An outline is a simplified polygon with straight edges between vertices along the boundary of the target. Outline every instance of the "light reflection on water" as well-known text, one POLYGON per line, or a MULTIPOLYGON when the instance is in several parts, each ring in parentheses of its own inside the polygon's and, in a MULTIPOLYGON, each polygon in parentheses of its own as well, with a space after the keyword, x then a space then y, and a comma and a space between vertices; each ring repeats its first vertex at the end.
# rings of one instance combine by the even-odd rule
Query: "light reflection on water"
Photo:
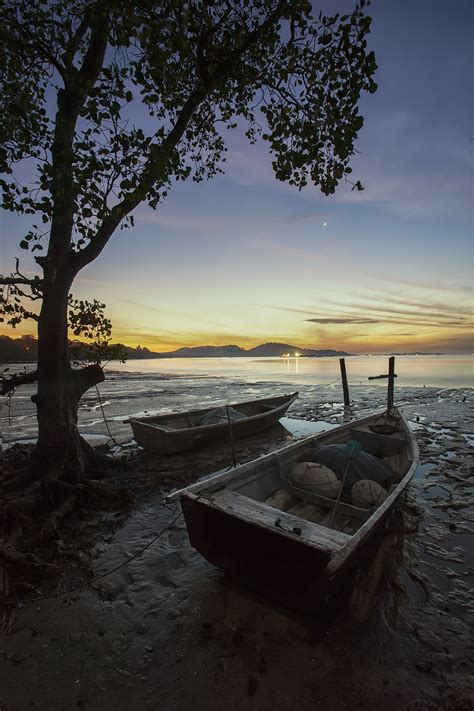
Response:
MULTIPOLYGON (((123 364, 112 362, 107 366, 107 370, 147 373, 162 373, 177 375, 191 374, 197 376, 209 375, 225 377, 237 377, 250 380, 259 379, 263 381, 276 380, 280 382, 314 384, 340 384, 340 369, 338 357, 312 358, 271 358, 239 357, 237 358, 171 358, 136 360, 130 360, 123 364)), ((471 387, 474 383, 474 358, 468 355, 457 355, 453 356, 396 356, 396 386, 441 387, 471 387)), ((362 383, 387 388, 387 380, 368 381, 368 377, 388 373, 388 356, 350 356, 345 358, 349 383, 362 383)))

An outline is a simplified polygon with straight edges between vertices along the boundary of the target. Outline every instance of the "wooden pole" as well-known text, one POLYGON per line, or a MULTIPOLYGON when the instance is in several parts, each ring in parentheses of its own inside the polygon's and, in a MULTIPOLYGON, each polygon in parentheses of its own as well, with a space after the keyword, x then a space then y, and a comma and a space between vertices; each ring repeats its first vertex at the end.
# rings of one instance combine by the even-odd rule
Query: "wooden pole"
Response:
POLYGON ((346 359, 342 358, 338 361, 340 362, 341 375, 343 388, 344 402, 344 406, 348 407, 350 404, 349 390, 347 381, 347 377, 345 364, 345 360, 346 359))
POLYGON ((387 409, 389 412, 393 408, 394 398, 394 384, 395 362, 395 357, 391 356, 389 359, 389 376, 388 380, 387 403, 387 409))
POLYGON ((352 462, 360 453, 362 451, 362 447, 360 443, 351 439, 346 445, 345 449, 345 453, 347 457, 347 461, 342 480, 340 489, 333 508, 328 527, 331 528, 334 522, 336 515, 338 506, 343 493, 343 491, 348 473, 352 462))
POLYGON ((346 480, 349 469, 351 465, 351 459, 349 458, 346 465, 341 483, 341 486, 334 505, 328 526, 330 528, 332 528, 337 511, 338 506, 342 495, 346 480))
POLYGON ((229 410, 229 406, 227 404, 226 406, 226 410, 229 428, 230 440, 233 462, 233 466, 235 469, 236 465, 236 460, 235 453, 233 436, 232 427, 229 410))

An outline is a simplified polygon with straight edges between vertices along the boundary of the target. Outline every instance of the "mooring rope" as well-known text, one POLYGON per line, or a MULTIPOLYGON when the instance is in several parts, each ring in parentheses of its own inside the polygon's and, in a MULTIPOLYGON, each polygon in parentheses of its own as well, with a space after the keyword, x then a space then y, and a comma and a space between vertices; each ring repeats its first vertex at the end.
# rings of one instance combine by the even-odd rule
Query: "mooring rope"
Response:
POLYGON ((46 595, 43 595, 32 598, 9 600, 0 597, 0 605, 11 605, 31 603, 37 602, 43 600, 50 599, 75 592, 94 583, 107 577, 113 573, 129 564, 138 558, 160 538, 166 531, 170 529, 183 514, 181 510, 178 515, 168 524, 154 536, 154 538, 145 545, 135 554, 110 570, 89 580, 62 591, 46 595))
POLYGON ((107 431, 109 435, 109 439, 113 442, 118 446, 119 446, 119 444, 116 439, 115 439, 111 433, 106 416, 104 410, 99 390, 97 385, 95 385, 95 388, 97 392, 99 403, 104 421, 107 431))

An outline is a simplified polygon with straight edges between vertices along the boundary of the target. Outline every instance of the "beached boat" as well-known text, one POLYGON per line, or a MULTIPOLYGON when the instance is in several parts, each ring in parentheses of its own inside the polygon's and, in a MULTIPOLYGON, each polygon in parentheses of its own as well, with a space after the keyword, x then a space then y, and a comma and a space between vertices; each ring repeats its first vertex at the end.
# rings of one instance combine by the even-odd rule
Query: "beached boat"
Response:
POLYGON ((339 584, 348 580, 351 585, 357 568, 379 548, 382 530, 395 504, 413 476, 418 462, 417 445, 405 421, 397 410, 393 409, 390 414, 380 413, 305 439, 272 453, 174 493, 169 498, 180 499, 191 544, 210 562, 231 576, 263 591, 274 599, 308 610, 327 603, 339 584), (384 484, 386 498, 381 504, 370 507, 355 505, 347 493, 339 494, 339 500, 296 486, 292 474, 297 463, 318 460, 315 454, 327 451, 326 445, 335 445, 344 451, 351 448, 355 455, 348 465, 362 467, 363 478, 365 460, 376 461, 390 473, 384 484))
POLYGON ((209 408, 134 419, 129 420, 135 440, 147 450, 162 454, 172 454, 230 441, 230 439, 239 439, 251 436, 264 430, 277 423, 296 399, 298 392, 286 395, 237 403, 219 408, 209 408))

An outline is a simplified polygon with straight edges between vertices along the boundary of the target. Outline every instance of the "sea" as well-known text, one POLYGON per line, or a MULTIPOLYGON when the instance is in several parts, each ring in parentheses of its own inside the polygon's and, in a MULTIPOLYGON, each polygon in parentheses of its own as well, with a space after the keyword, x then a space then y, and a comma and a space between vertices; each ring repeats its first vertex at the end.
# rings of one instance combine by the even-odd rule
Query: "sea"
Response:
MULTIPOLYGON (((238 357, 211 358, 166 358, 139 360, 129 360, 124 363, 112 362, 105 367, 107 371, 138 373, 145 375, 156 373, 171 376, 182 376, 236 378, 249 382, 262 381, 274 381, 284 383, 312 385, 329 385, 340 381, 340 366, 338 357, 309 358, 305 357, 276 358, 238 357)), ((474 386, 474 355, 404 355, 395 357, 395 371, 397 375, 396 386, 459 388, 474 386)), ((388 373, 388 356, 372 355, 350 356, 345 358, 348 382, 357 385, 368 383, 368 378, 388 373)), ((371 384, 386 387, 387 380, 370 380, 371 384)))

